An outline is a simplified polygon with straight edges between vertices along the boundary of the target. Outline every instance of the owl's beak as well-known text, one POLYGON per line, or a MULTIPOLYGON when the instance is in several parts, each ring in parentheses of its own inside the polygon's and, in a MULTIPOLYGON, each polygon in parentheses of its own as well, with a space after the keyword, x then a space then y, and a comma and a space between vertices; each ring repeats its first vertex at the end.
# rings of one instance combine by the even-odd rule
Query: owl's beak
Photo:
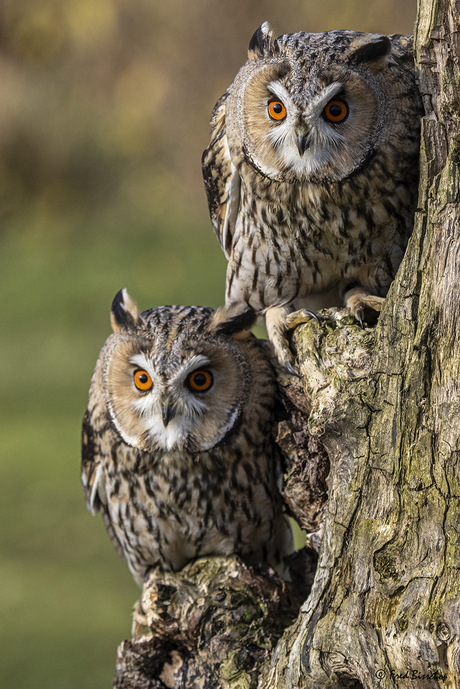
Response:
POLYGON ((308 137, 304 134, 306 133, 300 132, 297 137, 296 141, 299 154, 302 157, 305 151, 309 146, 309 137, 308 137))
POLYGON ((162 418, 164 427, 166 428, 171 420, 175 417, 176 413, 174 406, 170 402, 168 398, 163 402, 162 409, 162 418))

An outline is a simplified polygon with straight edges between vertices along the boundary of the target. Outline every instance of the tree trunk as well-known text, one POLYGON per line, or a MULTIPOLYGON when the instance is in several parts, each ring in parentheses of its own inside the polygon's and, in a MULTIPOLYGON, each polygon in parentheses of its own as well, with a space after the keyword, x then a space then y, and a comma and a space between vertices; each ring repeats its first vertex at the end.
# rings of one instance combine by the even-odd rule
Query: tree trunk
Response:
POLYGON ((422 124, 420 197, 414 232, 399 272, 387 298, 374 333, 358 332, 344 320, 337 329, 321 329, 311 323, 295 335, 307 398, 314 399, 309 430, 321 439, 329 454, 331 469, 323 542, 313 589, 295 624, 285 634, 274 655, 270 677, 263 688, 336 687, 458 687, 460 673, 460 461, 460 326, 459 135, 459 4, 433 0, 420 4, 415 39, 419 84, 427 112, 422 124))
POLYGON ((293 462, 286 488, 286 500, 303 526, 312 532, 311 545, 322 542, 313 587, 294 622, 279 639, 284 625, 298 614, 299 598, 309 589, 316 564, 311 549, 299 556, 308 573, 288 586, 233 560, 223 567, 212 560, 198 565, 199 577, 189 568, 160 582, 152 574, 135 615, 137 633, 145 623, 147 633, 120 646, 116 686, 123 689, 169 687, 291 689, 341 687, 430 689, 459 687, 460 670, 460 323, 460 250, 459 211, 460 139, 459 4, 442 0, 420 0, 415 40, 418 77, 426 111, 422 126, 420 195, 414 232, 375 329, 361 329, 347 311, 330 309, 322 327, 313 321, 297 329, 293 337, 302 376, 303 392, 294 381, 282 376, 288 416, 280 425, 278 440, 293 462), (327 501, 323 481, 330 465, 327 501))

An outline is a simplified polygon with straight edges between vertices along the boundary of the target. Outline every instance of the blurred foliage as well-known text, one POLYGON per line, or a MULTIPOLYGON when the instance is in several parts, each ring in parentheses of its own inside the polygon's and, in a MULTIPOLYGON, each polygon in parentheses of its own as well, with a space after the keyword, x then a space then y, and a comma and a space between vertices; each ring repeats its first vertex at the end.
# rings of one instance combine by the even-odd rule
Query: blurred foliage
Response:
POLYGON ((250 36, 266 18, 279 33, 300 30, 318 31, 334 28, 353 28, 366 31, 410 33, 415 16, 415 2, 369 0, 364 10, 361 0, 310 2, 291 0, 286 2, 234 0, 224 3, 215 0, 169 1, 144 0, 3 0, 0 42, 0 142, 3 215, 13 212, 23 203, 39 203, 40 214, 76 211, 120 203, 155 216, 169 210, 171 203, 193 203, 197 194, 201 195, 200 209, 204 206, 200 176, 200 155, 207 141, 209 119, 214 104, 244 61, 250 36), (179 190, 172 198, 171 189, 179 190))
POLYGON ((103 689, 114 674, 117 643, 130 634, 130 608, 138 594, 127 569, 114 552, 100 519, 91 519, 85 508, 79 477, 79 434, 91 373, 100 348, 109 333, 109 307, 114 294, 125 285, 143 309, 166 303, 197 303, 216 306, 223 302, 225 261, 211 230, 200 173, 200 155, 207 143, 212 108, 243 63, 251 34, 266 19, 278 33, 301 30, 318 31, 336 28, 392 33, 410 33, 415 19, 415 2, 360 0, 309 2, 302 0, 229 0, 225 3, 214 0, 3 0, 0 6, 0 277, 1 282, 0 389, 1 582, 0 593, 1 646, 0 685, 23 689, 103 689))

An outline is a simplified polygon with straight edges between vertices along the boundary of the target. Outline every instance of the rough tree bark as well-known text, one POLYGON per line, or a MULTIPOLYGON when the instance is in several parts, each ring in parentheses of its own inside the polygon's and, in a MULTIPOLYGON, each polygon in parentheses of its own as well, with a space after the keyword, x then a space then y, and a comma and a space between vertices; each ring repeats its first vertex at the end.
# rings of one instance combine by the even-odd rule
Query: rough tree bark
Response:
POLYGON ((458 687, 460 672, 460 399, 459 395, 460 343, 459 312, 460 298, 459 147, 460 81, 459 4, 440 0, 420 2, 415 41, 419 83, 427 113, 422 124, 420 197, 413 236, 372 338, 365 331, 347 346, 352 326, 324 331, 309 325, 295 335, 307 397, 314 400, 309 422, 312 434, 321 438, 331 461, 329 492, 322 547, 313 589, 295 624, 287 631, 275 654, 266 688, 331 687, 458 687))
POLYGON ((135 638, 120 646, 116 686, 122 689, 170 687, 187 688, 306 689, 336 687, 446 689, 460 686, 460 324, 460 185, 460 42, 459 37, 460 4, 443 0, 420 0, 415 39, 418 76, 426 110, 422 126, 420 196, 414 232, 397 277, 386 300, 377 327, 362 330, 345 310, 329 310, 324 326, 311 322, 297 329, 293 338, 301 370, 303 387, 281 375, 287 415, 278 428, 278 441, 293 462, 286 486, 286 501, 303 526, 312 533, 311 546, 321 543, 318 564, 312 549, 297 557, 298 580, 284 585, 268 572, 245 567, 237 559, 200 561, 165 579, 152 572, 135 613, 135 638), (324 481, 329 470, 327 501, 324 481))

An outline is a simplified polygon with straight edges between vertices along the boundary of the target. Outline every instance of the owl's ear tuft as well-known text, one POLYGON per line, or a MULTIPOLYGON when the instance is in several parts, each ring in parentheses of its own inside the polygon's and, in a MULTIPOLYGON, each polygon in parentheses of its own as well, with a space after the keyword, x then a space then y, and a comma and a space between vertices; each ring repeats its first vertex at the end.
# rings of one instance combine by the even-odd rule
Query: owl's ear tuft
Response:
POLYGON ((266 53, 273 51, 274 43, 274 34, 268 22, 264 22, 256 31, 251 38, 248 49, 248 59, 256 59, 261 57, 266 53))
POLYGON ((216 333, 223 334, 236 340, 246 339, 250 335, 257 320, 257 313, 248 305, 243 306, 239 305, 231 305, 217 309, 212 318, 209 327, 210 330, 216 333))
POLYGON ((136 303, 130 296, 125 288, 124 288, 116 294, 113 300, 111 310, 111 324, 114 332, 118 332, 122 330, 130 330, 135 328, 139 322, 139 311, 136 303))
POLYGON ((388 36, 384 35, 372 36, 372 38, 361 45, 352 53, 350 60, 350 64, 358 65, 363 64, 369 65, 374 70, 382 68, 386 62, 386 59, 391 50, 391 42, 388 36))

